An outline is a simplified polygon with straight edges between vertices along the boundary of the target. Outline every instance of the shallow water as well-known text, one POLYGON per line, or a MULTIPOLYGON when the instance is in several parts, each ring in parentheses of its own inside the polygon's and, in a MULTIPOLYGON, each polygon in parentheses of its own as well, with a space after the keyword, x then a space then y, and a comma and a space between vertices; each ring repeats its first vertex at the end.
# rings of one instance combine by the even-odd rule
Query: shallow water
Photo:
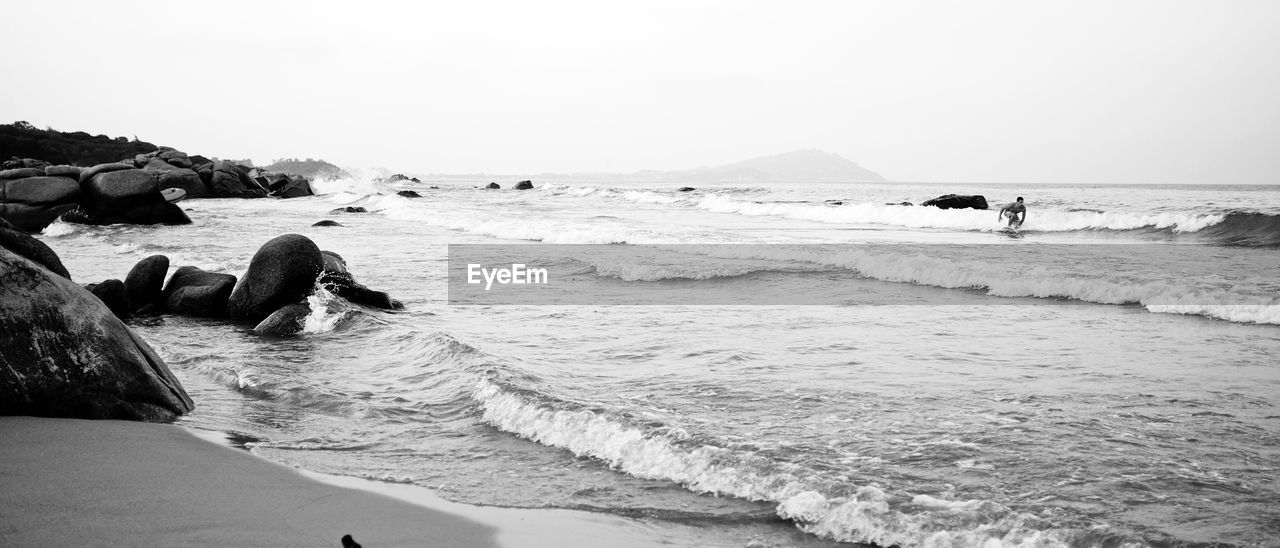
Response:
POLYGON ((551 184, 526 192, 477 190, 468 182, 442 182, 415 200, 386 195, 400 189, 347 181, 322 186, 326 196, 285 201, 210 200, 186 202, 194 227, 51 227, 44 236, 80 283, 120 277, 140 258, 161 252, 180 265, 241 274, 259 245, 278 234, 297 232, 344 256, 360 281, 406 302, 404 312, 369 311, 320 295, 304 337, 260 338, 243 326, 173 316, 135 324, 185 384, 199 408, 182 422, 198 428, 233 432, 257 455, 321 472, 424 485, 453 500, 486 505, 576 508, 692 526, 685 545, 823 546, 845 541, 911 546, 1014 545, 1274 545, 1280 530, 1280 373, 1273 357, 1280 353, 1279 190, 1275 187, 947 187, 935 185, 722 185, 679 194, 673 185, 551 184), (517 306, 450 305, 448 244, 658 244, 653 254, 631 245, 605 259, 582 247, 572 301, 536 300, 517 306), (1019 239, 997 233, 996 212, 883 205, 957 191, 1027 197, 1030 214, 1019 239), (737 305, 701 305, 680 295, 743 295, 737 305), (328 215, 329 209, 350 203, 373 213, 328 215), (607 294, 645 306, 600 306, 607 294), (334 218, 344 227, 311 228, 321 218, 334 218))

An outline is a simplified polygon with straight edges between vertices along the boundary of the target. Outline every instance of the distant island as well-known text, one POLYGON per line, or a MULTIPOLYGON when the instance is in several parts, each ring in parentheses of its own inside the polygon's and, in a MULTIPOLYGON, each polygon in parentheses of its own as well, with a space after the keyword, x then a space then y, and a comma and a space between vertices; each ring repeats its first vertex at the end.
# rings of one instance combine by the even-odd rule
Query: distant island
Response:
POLYGON ((309 158, 302 160, 296 159, 277 159, 271 164, 264 167, 265 170, 303 176, 312 179, 331 179, 350 178, 351 176, 344 170, 335 165, 323 160, 309 158))

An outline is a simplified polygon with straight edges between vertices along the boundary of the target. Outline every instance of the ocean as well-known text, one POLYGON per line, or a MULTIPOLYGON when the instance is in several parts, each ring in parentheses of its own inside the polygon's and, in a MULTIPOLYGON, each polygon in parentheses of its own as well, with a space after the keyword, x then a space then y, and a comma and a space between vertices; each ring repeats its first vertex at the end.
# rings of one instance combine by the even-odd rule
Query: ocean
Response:
POLYGON ((537 181, 535 190, 481 190, 485 181, 447 180, 386 184, 364 179, 317 183, 321 196, 280 201, 223 199, 182 202, 195 225, 95 227, 55 223, 42 236, 81 284, 122 277, 142 257, 164 253, 174 265, 242 275, 258 246, 281 233, 300 233, 344 257, 357 280, 405 302, 403 311, 369 310, 317 293, 303 336, 258 337, 246 326, 174 315, 131 322, 173 369, 198 406, 180 425, 218 432, 256 455, 306 470, 424 486, 451 500, 478 505, 577 509, 633 518, 674 546, 838 546, 856 543, 909 546, 1280 546, 1280 231, 1280 186, 719 183, 537 181), (546 267, 554 283, 486 294, 460 281, 467 256, 546 267), (948 210, 900 205, 949 193, 984 194, 996 210, 948 210), (1017 196, 1025 197, 1029 213, 1020 233, 1001 233, 996 211, 1017 196), (340 206, 362 206, 368 213, 329 213, 340 206), (311 227, 329 217, 342 227, 311 227), (423 198, 395 196, 410 188, 423 198))

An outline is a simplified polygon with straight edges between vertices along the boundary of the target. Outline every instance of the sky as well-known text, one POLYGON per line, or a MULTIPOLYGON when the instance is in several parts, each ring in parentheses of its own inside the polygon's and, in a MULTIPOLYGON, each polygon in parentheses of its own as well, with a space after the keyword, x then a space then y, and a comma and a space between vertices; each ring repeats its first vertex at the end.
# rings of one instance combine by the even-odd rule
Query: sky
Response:
POLYGON ((647 1, 237 2, 42 1, 9 3, 0 58, 0 123, 23 120, 43 128, 132 137, 215 158, 320 158, 349 167, 382 167, 412 173, 630 172, 710 166, 811 147, 839 154, 893 180, 1031 183, 1201 183, 1280 184, 1280 3, 1274 0, 952 1, 647 1))

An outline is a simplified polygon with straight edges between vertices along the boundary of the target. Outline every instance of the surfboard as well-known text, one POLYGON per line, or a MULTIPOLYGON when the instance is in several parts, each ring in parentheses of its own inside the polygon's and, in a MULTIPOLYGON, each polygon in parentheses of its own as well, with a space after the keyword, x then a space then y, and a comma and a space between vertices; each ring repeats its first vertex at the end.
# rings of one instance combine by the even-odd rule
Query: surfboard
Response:
POLYGON ((170 203, 179 201, 185 198, 186 193, 184 190, 177 188, 168 188, 161 191, 165 200, 170 203))

